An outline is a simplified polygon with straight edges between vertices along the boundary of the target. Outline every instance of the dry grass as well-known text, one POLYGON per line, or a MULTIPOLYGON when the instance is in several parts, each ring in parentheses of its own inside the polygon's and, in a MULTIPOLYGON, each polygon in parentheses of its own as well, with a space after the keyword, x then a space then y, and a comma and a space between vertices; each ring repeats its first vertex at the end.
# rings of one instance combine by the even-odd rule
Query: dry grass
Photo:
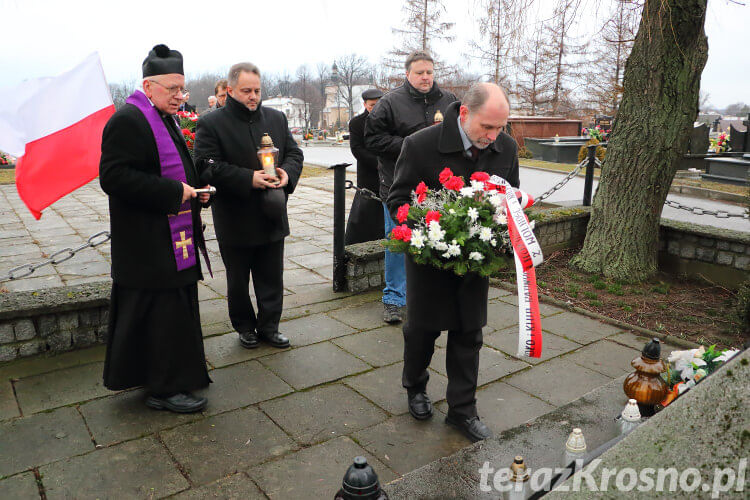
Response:
POLYGON ((15 169, 0 169, 0 185, 15 184, 15 169))

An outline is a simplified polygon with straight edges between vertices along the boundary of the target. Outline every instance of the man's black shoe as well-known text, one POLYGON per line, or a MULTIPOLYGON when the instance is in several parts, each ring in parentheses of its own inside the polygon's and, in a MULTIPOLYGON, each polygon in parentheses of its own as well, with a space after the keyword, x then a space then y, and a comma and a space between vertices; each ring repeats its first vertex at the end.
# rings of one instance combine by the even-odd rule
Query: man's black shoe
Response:
POLYGON ((274 347, 279 348, 286 348, 290 346, 289 339, 279 332, 278 331, 270 334, 261 333, 258 336, 262 341, 267 343, 274 347))
POLYGON ((242 347, 249 349, 257 348, 260 344, 259 339, 257 334, 253 331, 254 332, 240 332, 239 337, 242 347))
POLYGON ((167 410, 178 413, 191 413, 200 411, 204 409, 207 403, 207 399, 202 397, 196 397, 187 391, 186 393, 180 393, 169 396, 163 397, 152 395, 147 398, 145 404, 152 409, 161 410, 167 410))
POLYGON ((481 422, 477 416, 472 417, 452 416, 450 414, 445 417, 445 423, 454 426, 465 435, 473 442, 475 442, 493 437, 493 433, 485 424, 481 422))
POLYGON ((433 414, 433 407, 430 398, 424 391, 420 393, 412 394, 408 395, 408 400, 409 412, 415 419, 422 420, 430 418, 433 414))

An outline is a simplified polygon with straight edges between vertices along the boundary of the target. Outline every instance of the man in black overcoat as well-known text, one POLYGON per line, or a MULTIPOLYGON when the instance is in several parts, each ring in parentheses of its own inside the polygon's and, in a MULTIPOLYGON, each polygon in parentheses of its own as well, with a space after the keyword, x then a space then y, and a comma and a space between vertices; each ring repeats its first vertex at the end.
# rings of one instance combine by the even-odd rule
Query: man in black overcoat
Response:
POLYGON ((220 250, 226 269, 229 316, 235 330, 239 333, 241 346, 255 349, 261 340, 277 348, 289 347, 289 339, 278 331, 283 302, 283 264, 284 238, 290 234, 286 206, 288 196, 294 191, 302 170, 303 155, 289 131, 286 116, 278 111, 261 105, 260 71, 252 63, 239 63, 230 68, 227 91, 229 95, 224 106, 200 118, 197 124, 194 152, 202 181, 216 186, 218 192, 212 203, 213 218, 220 250), (257 155, 264 133, 269 135, 278 151, 277 178, 264 173, 257 155), (257 315, 254 309, 249 294, 250 275, 252 279, 257 302, 257 315))
MULTIPOLYGON (((357 186, 371 191, 377 195, 379 187, 377 156, 366 148, 364 142, 364 131, 366 119, 376 103, 384 94, 378 89, 368 89, 363 92, 364 109, 362 113, 351 119, 349 123, 350 143, 350 148, 357 161, 357 186)), ((363 197, 358 190, 354 197, 347 224, 345 238, 346 245, 382 239, 383 235, 383 227, 384 210, 381 202, 363 197)))
POLYGON ((183 100, 184 82, 182 55, 163 45, 157 45, 149 53, 143 64, 143 91, 137 89, 124 106, 111 117, 103 132, 100 166, 100 184, 109 197, 112 271, 113 284, 109 317, 108 340, 104 371, 104 385, 113 391, 143 385, 150 394, 145 403, 150 407, 184 413, 198 411, 205 407, 206 399, 193 396, 191 391, 208 386, 209 380, 206 368, 198 304, 197 283, 202 277, 198 253, 205 248, 200 217, 200 202, 208 202, 208 194, 197 195, 194 187, 202 186, 183 137, 173 116, 183 100), (168 163, 173 170, 164 170, 168 163))
MULTIPOLYGON (((394 167, 401 150, 404 138, 417 131, 430 126, 439 121, 450 103, 456 101, 455 95, 450 92, 441 90, 434 81, 434 61, 430 54, 424 51, 415 51, 408 56, 405 63, 406 79, 401 86, 387 93, 375 106, 365 122, 365 145, 371 151, 377 154, 380 185, 379 196, 383 201, 384 217, 384 232, 387 238, 394 224, 388 215, 388 209, 385 204, 394 176, 394 167)), ((385 249, 385 287, 383 291, 384 321, 388 323, 399 323, 402 319, 402 309, 406 304, 406 278, 403 256, 385 249)))
MULTIPOLYGON (((474 273, 459 276, 450 271, 417 264, 407 254, 406 263, 407 285, 407 320, 403 327, 404 343, 404 365, 402 382, 407 391, 410 414, 419 420, 432 416, 432 404, 425 391, 429 376, 427 369, 433 353, 435 340, 444 329, 448 331, 446 365, 448 378, 447 399, 449 407, 445 422, 456 427, 474 441, 492 437, 492 432, 478 419, 475 397, 480 349, 482 345, 482 328, 487 322, 488 279, 474 273)), ((495 84, 481 83, 471 87, 462 102, 449 105, 442 124, 425 129, 406 138, 396 166, 396 175, 387 200, 388 207, 394 219, 399 206, 411 202, 411 193, 421 180, 432 190, 442 188, 438 178, 440 171, 447 167, 467 182, 474 172, 482 171, 505 178, 514 187, 519 187, 519 171, 516 142, 502 130, 507 123, 509 104, 503 91, 495 84)))

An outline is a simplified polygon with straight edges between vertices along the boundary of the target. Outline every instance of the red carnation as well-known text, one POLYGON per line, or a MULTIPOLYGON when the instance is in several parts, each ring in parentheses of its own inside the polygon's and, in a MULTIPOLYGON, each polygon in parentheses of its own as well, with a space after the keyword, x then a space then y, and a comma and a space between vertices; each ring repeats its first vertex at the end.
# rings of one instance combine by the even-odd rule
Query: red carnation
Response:
POLYGON ((423 194, 418 194, 417 198, 417 202, 420 204, 424 203, 424 202, 426 198, 426 193, 421 193, 423 194))
POLYGON ((451 190, 458 191, 464 187, 464 182, 462 178, 457 176, 453 176, 444 183, 445 188, 451 190))
POLYGON ((411 238, 411 230, 407 225, 402 224, 401 226, 397 226, 393 228, 391 235, 393 239, 409 242, 411 238))
POLYGON ((426 194, 428 190, 427 186, 424 182, 420 182, 417 186, 415 191, 417 195, 421 195, 426 194))
POLYGON ((431 210, 429 210, 426 215, 425 217, 426 225, 429 226, 429 225, 433 220, 435 221, 439 221, 441 217, 441 213, 437 211, 431 210))
POLYGON ((404 223, 407 220, 410 207, 409 203, 404 205, 400 206, 397 211, 397 219, 400 223, 404 223))
POLYGON ((486 182, 484 181, 489 181, 490 177, 488 173, 479 171, 475 172, 471 175, 470 180, 477 181, 486 182))
POLYGON ((439 182, 444 185, 449 179, 453 177, 453 173, 450 169, 446 167, 440 172, 439 177, 439 182))

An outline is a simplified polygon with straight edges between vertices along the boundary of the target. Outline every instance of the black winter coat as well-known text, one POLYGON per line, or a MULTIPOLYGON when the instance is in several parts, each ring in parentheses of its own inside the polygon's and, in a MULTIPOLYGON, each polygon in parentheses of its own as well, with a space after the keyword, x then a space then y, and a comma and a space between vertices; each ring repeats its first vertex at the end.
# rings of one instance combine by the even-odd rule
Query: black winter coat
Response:
MULTIPOLYGON (((457 122, 459 103, 455 102, 449 106, 443 123, 426 129, 406 138, 396 166, 396 175, 387 200, 387 205, 394 219, 398 208, 405 203, 411 203, 411 193, 422 180, 432 190, 440 189, 439 174, 446 166, 467 182, 473 172, 482 171, 505 178, 513 187, 519 187, 519 170, 516 141, 504 132, 499 135, 494 143, 481 153, 477 162, 465 156, 457 122)), ((414 263, 407 254, 406 262, 408 323, 410 327, 428 330, 457 330, 466 331, 483 327, 487 321, 488 279, 474 273, 458 276, 452 272, 414 263)))
POLYGON ((302 170, 303 154, 290 134, 286 117, 282 112, 260 105, 254 112, 228 95, 225 106, 201 117, 197 122, 195 148, 196 164, 200 173, 201 181, 215 186, 218 190, 211 204, 217 237, 221 244, 236 246, 255 246, 280 240, 290 234, 286 208, 286 198, 294 191, 302 170), (279 150, 278 166, 288 174, 289 182, 284 188, 263 190, 252 188, 253 171, 262 169, 257 154, 264 133, 268 133, 279 150), (265 210, 271 205, 272 196, 279 196, 282 202, 267 214, 265 210))
MULTIPOLYGON (((354 198, 346 227, 345 242, 348 245, 368 241, 382 239, 384 235, 384 221, 382 204, 377 201, 363 197, 357 192, 354 198)), ((379 190, 379 184, 377 156, 366 148, 364 142, 364 134, 365 122, 369 113, 365 110, 362 114, 356 116, 349 122, 350 140, 350 148, 357 161, 357 186, 368 189, 377 194, 379 190)))
POLYGON ((435 83, 427 94, 417 91, 406 80, 403 85, 389 92, 378 101, 366 121, 365 130, 365 145, 371 151, 377 154, 380 183, 379 191, 381 199, 386 199, 394 177, 394 167, 400 152, 404 138, 419 130, 434 124, 435 113, 439 110, 444 115, 449 104, 457 100, 455 95, 450 92, 441 90, 435 83))
MULTIPOLYGON (((161 169, 155 139, 147 120, 140 110, 131 104, 126 104, 110 118, 103 131, 99 178, 102 189, 109 195, 111 238, 112 278, 119 285, 136 288, 173 288, 187 286, 202 278, 199 265, 177 272, 167 214, 177 214, 181 205, 183 189, 180 181, 161 177, 161 169)), ((172 116, 162 116, 184 164, 187 183, 194 187, 200 187, 199 178, 183 137, 178 131, 172 116)), ((200 204, 195 198, 192 202, 193 232, 199 249, 204 247, 200 217, 200 204)))

